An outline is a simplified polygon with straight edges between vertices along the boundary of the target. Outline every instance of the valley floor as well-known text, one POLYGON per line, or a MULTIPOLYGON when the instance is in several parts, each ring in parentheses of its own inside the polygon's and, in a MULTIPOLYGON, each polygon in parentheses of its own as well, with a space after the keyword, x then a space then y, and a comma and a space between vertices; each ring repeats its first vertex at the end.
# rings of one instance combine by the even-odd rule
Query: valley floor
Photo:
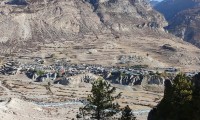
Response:
MULTIPOLYGON (((0 90, 1 88, 0 99, 2 100, 0 103, 0 119, 7 120, 63 120, 67 120, 76 119, 76 115, 79 111, 79 109, 83 104, 88 94, 90 94, 91 87, 91 83, 78 83, 71 85, 64 86, 62 85, 51 85, 49 90, 46 83, 36 83, 29 79, 23 74, 17 74, 12 76, 0 76, 0 90)), ((154 92, 144 91, 141 86, 137 86, 131 87, 132 86, 112 85, 117 87, 117 92, 122 92, 122 97, 118 101, 122 108, 128 104, 133 110, 133 111, 139 120, 146 120, 149 111, 152 107, 157 105, 160 100, 163 96, 163 93, 158 93, 154 92)))

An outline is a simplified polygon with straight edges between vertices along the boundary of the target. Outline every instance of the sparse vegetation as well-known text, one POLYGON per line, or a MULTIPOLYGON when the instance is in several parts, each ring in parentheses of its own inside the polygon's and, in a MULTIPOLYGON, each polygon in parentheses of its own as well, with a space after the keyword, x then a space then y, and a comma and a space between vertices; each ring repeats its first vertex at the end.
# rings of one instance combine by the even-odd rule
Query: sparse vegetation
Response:
POLYGON ((45 71, 40 70, 36 70, 36 74, 39 76, 41 76, 45 74, 45 71))

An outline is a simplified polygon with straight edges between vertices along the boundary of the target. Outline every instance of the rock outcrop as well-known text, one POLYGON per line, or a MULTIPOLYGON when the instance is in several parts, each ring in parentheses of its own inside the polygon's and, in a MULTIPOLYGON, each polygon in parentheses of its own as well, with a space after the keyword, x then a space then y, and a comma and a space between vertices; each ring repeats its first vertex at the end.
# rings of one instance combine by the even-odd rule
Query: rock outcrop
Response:
POLYGON ((99 0, 100 1, 95 0, 91 0, 96 12, 100 18, 101 21, 112 30, 119 32, 132 32, 136 30, 136 28, 145 28, 143 27, 163 29, 163 27, 167 25, 167 23, 164 18, 161 14, 152 9, 151 5, 145 0, 99 0))

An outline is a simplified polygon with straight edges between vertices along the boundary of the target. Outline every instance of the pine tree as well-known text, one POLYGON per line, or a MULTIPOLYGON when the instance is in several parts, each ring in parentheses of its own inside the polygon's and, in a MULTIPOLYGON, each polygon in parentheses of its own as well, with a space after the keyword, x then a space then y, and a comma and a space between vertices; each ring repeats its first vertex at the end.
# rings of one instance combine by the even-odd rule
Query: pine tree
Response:
POLYGON ((162 100, 155 109, 152 110, 149 114, 148 120, 193 120, 191 118, 193 110, 192 106, 193 90, 193 85, 190 78, 183 74, 178 74, 173 81, 173 82, 172 86, 171 83, 168 81, 165 82, 165 88, 164 97, 162 100))
POLYGON ((173 111, 172 115, 174 119, 185 120, 191 120, 191 115, 192 109, 191 105, 193 89, 193 86, 190 78, 189 78, 184 74, 179 74, 175 77, 173 86, 172 103, 173 111))
POLYGON ((193 97, 192 101, 193 105, 192 106, 193 108, 193 112, 192 117, 193 115, 193 120, 199 120, 200 116, 200 73, 199 73, 193 77, 194 88, 193 91, 193 97))
POLYGON ((187 77, 186 76, 185 74, 179 74, 175 77, 173 87, 173 94, 174 102, 176 102, 178 104, 184 104, 186 102, 191 101, 192 97, 192 84, 191 80, 187 77))
POLYGON ((99 79, 92 83, 92 88, 91 92, 92 94, 88 96, 88 100, 87 98, 88 104, 82 109, 88 112, 87 113, 92 115, 92 118, 94 118, 98 120, 108 117, 110 117, 119 112, 119 105, 116 103, 114 103, 114 100, 118 99, 121 95, 121 93, 118 94, 114 96, 113 94, 115 93, 116 89, 116 88, 111 86, 108 82, 100 78, 99 79))
POLYGON ((128 105, 123 109, 122 114, 121 120, 136 120, 136 118, 132 112, 132 110, 128 105))

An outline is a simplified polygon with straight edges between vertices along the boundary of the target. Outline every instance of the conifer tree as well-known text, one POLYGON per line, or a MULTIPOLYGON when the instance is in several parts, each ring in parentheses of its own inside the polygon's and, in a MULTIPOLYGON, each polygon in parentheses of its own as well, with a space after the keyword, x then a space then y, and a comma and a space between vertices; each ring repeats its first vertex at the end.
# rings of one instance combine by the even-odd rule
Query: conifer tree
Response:
POLYGON ((132 112, 132 110, 128 105, 123 109, 122 114, 121 120, 136 120, 136 118, 132 112))
POLYGON ((119 112, 119 107, 120 107, 117 103, 113 102, 121 96, 121 93, 117 94, 115 94, 116 88, 111 86, 108 82, 100 78, 99 79, 92 83, 92 88, 91 92, 92 94, 88 96, 87 100, 88 102, 88 103, 83 109, 87 114, 91 114, 93 119, 97 119, 98 120, 113 116, 115 114, 118 112, 119 112))
MULTIPOLYGON (((164 98, 161 101, 156 108, 153 109, 149 114, 148 120, 194 120, 190 117, 192 116, 192 112, 194 111, 192 107, 193 91, 193 85, 191 79, 184 74, 181 73, 176 76, 173 81, 173 83, 171 86, 170 84, 165 86, 164 98)), ((167 83, 169 82, 165 82, 165 84, 167 83)))
POLYGON ((199 73, 193 77, 194 88, 193 91, 193 96, 192 101, 193 105, 191 106, 193 109, 193 114, 192 112, 193 120, 199 120, 200 118, 200 73, 199 73))

